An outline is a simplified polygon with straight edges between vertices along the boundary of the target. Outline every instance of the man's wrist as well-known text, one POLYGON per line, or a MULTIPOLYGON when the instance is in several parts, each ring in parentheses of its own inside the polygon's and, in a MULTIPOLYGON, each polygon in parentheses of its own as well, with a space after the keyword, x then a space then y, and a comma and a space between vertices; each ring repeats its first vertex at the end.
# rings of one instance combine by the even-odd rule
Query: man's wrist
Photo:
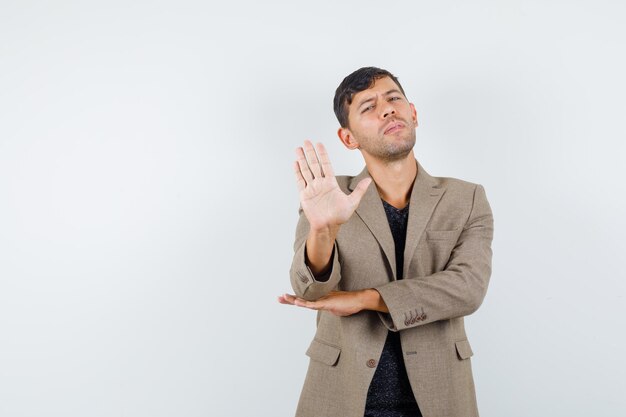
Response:
POLYGON ((338 232, 340 228, 340 225, 326 225, 328 226, 314 227, 312 226, 309 231, 309 236, 318 239, 328 239, 334 241, 338 232))
POLYGON ((369 310, 381 312, 388 313, 389 311, 385 303, 380 294, 376 289, 370 288, 371 289, 360 290, 362 310, 369 310))
POLYGON ((310 230, 305 246, 305 262, 310 269, 314 276, 320 275, 329 270, 332 266, 332 256, 334 252, 334 246, 336 233, 329 229, 322 230, 310 230))

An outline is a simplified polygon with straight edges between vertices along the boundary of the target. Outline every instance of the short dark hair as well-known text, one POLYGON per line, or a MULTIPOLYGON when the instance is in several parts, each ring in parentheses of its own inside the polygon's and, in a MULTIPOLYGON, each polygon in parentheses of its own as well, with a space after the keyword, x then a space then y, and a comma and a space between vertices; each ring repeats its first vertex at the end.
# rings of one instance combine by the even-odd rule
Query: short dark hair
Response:
POLYGON ((336 90, 333 102, 335 114, 342 128, 348 127, 348 122, 349 106, 352 102, 354 95, 359 92, 366 90, 371 87, 380 78, 388 77, 392 79, 399 88, 404 96, 407 97, 397 78, 392 74, 389 71, 375 67, 363 67, 346 76, 336 90))

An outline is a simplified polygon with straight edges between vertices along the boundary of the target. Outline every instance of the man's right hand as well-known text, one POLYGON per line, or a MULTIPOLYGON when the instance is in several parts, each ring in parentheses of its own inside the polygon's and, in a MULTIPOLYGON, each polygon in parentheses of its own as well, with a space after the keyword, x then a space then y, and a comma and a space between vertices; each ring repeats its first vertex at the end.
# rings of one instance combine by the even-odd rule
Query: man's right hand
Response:
POLYGON ((310 226, 309 233, 306 244, 306 253, 307 263, 314 275, 318 275, 327 270, 330 264, 335 238, 341 225, 349 220, 356 209, 372 180, 368 178, 361 180, 355 189, 350 195, 346 195, 340 188, 337 182, 325 148, 320 142, 316 145, 317 155, 310 141, 304 141, 304 148, 300 147, 296 150, 297 160, 294 164, 294 168, 297 184, 300 194, 300 203, 310 226))
POLYGON ((311 142, 307 140, 304 144, 304 148, 300 147, 296 149, 297 160, 294 164, 294 168, 297 184, 300 194, 300 203, 312 230, 316 232, 338 229, 341 224, 346 223, 356 209, 360 201, 371 182, 370 178, 361 180, 354 191, 350 195, 346 195, 339 187, 324 145, 320 143, 316 144, 317 156, 311 142))

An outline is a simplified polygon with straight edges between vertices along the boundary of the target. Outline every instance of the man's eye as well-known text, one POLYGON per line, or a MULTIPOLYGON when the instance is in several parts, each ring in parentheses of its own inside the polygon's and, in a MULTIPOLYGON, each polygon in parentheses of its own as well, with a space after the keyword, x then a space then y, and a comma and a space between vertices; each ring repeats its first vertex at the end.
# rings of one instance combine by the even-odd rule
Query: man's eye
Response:
POLYGON ((361 113, 364 113, 374 108, 374 106, 372 105, 370 106, 368 106, 363 109, 361 113))
POLYGON ((400 100, 400 97, 392 97, 388 100, 393 101, 400 100))

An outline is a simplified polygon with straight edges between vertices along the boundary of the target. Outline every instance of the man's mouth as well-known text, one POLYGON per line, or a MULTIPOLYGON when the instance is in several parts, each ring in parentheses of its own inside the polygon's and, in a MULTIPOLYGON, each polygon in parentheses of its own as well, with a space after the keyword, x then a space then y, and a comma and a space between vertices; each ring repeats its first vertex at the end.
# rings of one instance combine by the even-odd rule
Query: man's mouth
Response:
POLYGON ((395 132, 403 128, 404 126, 402 123, 398 122, 391 122, 386 128, 384 132, 384 134, 390 134, 395 132))

